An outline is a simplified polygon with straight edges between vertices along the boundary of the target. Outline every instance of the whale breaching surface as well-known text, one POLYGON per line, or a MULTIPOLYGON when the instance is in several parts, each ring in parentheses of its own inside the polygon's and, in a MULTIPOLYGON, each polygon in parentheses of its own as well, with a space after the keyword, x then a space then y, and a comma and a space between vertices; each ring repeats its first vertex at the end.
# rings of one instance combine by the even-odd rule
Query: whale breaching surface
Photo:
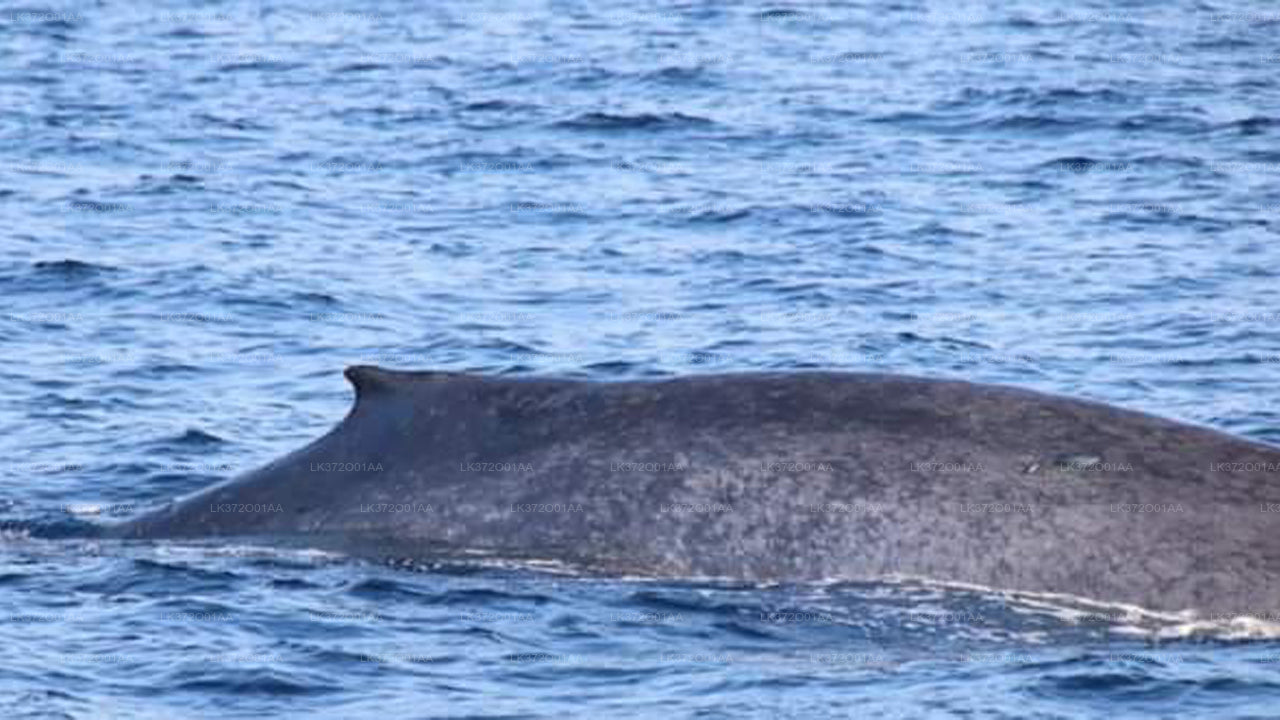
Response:
POLYGON ((392 563, 483 557, 515 561, 554 561, 589 574, 791 582, 909 577, 1035 593, 1059 593, 1159 610, 1243 614, 1280 612, 1280 448, 1112 406, 1006 387, 892 375, 825 372, 728 374, 627 382, 498 377, 451 372, 406 372, 354 365, 345 372, 357 392, 355 406, 338 426, 312 444, 255 470, 103 532, 118 539, 231 538, 328 550, 392 563))

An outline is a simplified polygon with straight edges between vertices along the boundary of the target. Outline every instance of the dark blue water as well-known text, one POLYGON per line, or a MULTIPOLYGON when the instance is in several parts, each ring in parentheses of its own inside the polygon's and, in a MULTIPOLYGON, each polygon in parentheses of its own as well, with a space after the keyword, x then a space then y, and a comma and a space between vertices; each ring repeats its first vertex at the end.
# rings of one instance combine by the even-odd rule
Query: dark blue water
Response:
POLYGON ((519 568, 443 567, 412 573, 315 554, 169 544, 140 547, 27 537, 121 517, 257 465, 315 438, 344 415, 351 396, 339 372, 348 364, 625 378, 760 368, 872 369, 1002 382, 1107 401, 1280 442, 1280 9, 1248 1, 920 3, 616 2, 262 2, 10 4, 0 12, 0 523, 0 718, 865 717, 1273 717, 1280 704, 1280 645, 1240 625, 1211 631, 1119 609, 891 583, 759 588, 576 578, 519 568))

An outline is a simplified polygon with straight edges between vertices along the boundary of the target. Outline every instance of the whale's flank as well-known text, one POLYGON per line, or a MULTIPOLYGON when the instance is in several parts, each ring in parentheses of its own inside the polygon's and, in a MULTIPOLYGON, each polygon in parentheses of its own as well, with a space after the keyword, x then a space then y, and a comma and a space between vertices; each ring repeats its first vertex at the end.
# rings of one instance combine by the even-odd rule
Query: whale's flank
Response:
POLYGON ((358 365, 345 371, 358 396, 352 412, 324 438, 252 472, 107 531, 124 538, 242 537, 335 550, 373 559, 427 559, 472 553, 570 563, 590 572, 798 581, 907 575, 1033 592, 1067 593, 1161 609, 1247 612, 1280 611, 1280 514, 1266 512, 1280 480, 1280 450, 1210 430, 1100 404, 1012 388, 879 374, 823 373, 745 373, 630 382, 598 382, 393 371, 358 365), (212 512, 221 507, 272 508, 271 512, 212 512))

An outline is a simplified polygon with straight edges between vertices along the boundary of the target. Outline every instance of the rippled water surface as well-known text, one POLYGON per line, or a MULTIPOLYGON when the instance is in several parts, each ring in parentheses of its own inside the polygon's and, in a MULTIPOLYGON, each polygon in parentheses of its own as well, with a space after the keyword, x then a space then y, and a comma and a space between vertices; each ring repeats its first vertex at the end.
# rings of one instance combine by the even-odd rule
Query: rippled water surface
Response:
POLYGON ((886 584, 767 588, 591 579, 525 569, 448 566, 413 573, 314 554, 209 546, 127 547, 25 536, 115 518, 230 476, 300 446, 339 420, 351 400, 340 369, 351 363, 612 379, 762 368, 871 369, 1009 383, 1111 402, 1280 443, 1280 9, 1252 2, 764 3, 760 2, 339 3, 335 2, 79 3, 4 7, 0 27, 0 523, 0 718, 337 717, 1092 717, 1271 717, 1280 703, 1280 646, 1273 642, 1153 639, 1147 620, 969 591, 886 584))

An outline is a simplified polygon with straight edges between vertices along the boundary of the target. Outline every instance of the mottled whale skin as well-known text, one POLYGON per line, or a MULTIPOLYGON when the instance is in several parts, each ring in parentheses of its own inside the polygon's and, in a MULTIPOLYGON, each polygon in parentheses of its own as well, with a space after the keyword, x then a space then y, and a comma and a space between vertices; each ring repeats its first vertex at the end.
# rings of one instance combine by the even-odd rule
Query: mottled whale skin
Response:
POLYGON ((501 560, 562 562, 586 571, 619 575, 791 582, 904 576, 1018 591, 1065 594, 1159 610, 1239 615, 1280 612, 1280 449, 1206 429, 1095 403, 1006 387, 892 375, 821 372, 705 375, 653 381, 604 382, 394 371, 359 365, 345 371, 358 396, 350 414, 326 436, 257 470, 107 530, 118 538, 233 538, 328 550, 384 561, 429 561, 481 553, 501 560))

